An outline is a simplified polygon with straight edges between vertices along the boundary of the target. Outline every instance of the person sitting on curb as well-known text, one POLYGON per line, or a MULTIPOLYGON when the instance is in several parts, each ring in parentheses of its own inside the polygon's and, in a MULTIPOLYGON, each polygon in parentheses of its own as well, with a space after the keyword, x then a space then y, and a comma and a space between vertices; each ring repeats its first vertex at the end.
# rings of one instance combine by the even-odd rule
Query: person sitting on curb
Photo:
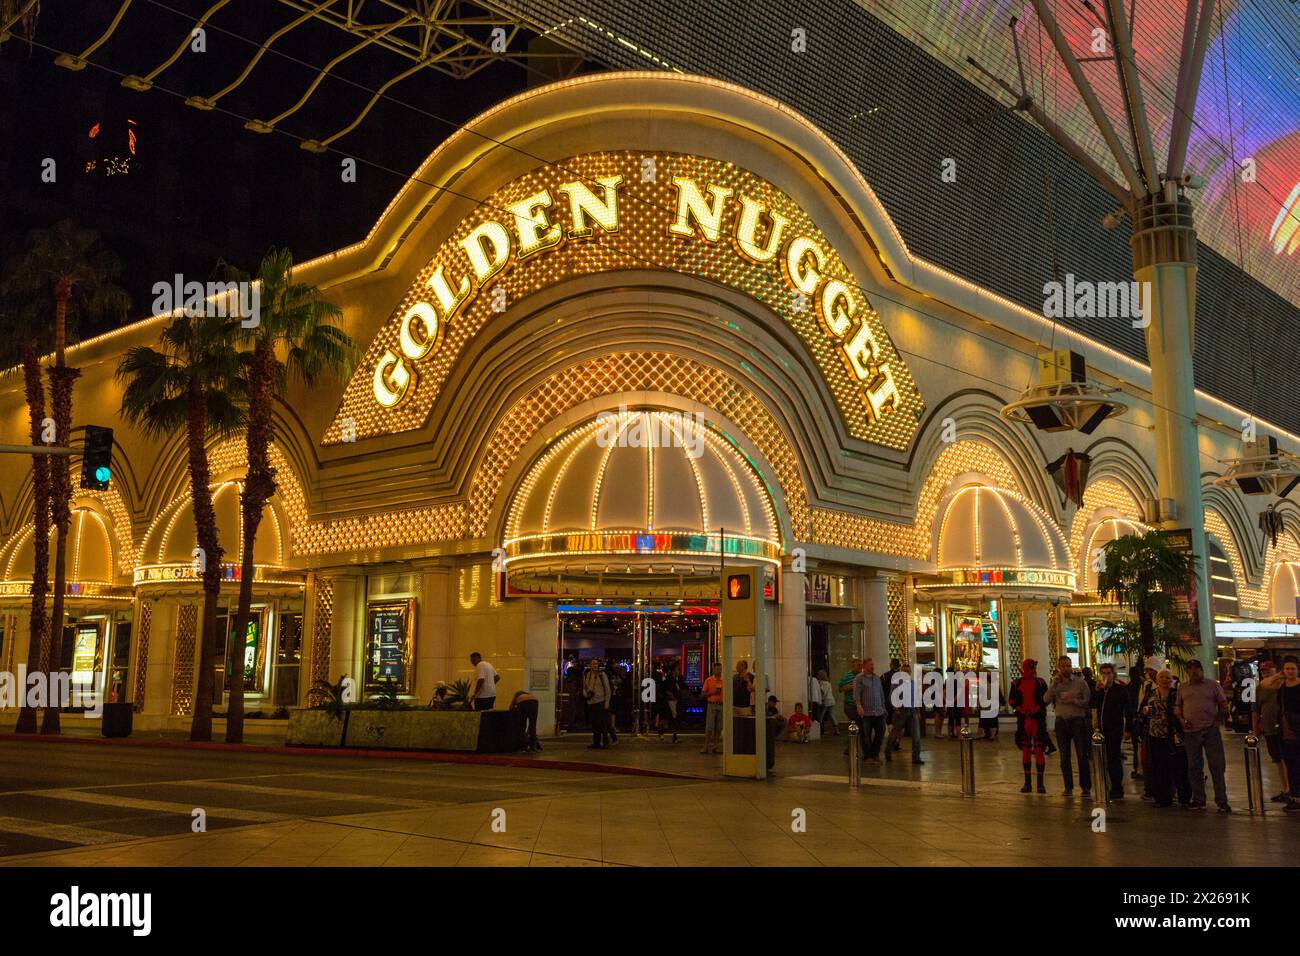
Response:
POLYGON ((789 718, 787 723, 791 740, 801 743, 808 743, 810 739, 810 733, 812 721, 809 715, 804 712, 802 703, 796 703, 794 712, 789 718))

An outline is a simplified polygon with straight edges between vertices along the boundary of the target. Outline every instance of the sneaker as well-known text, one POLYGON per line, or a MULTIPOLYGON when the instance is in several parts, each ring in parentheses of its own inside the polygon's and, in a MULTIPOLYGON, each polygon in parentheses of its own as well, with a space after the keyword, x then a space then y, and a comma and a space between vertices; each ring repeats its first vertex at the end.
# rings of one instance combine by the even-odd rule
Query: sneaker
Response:
POLYGON ((1032 793, 1032 787, 1030 783, 1026 783, 1020 790, 1021 793, 1032 793))
POLYGON ((1300 812, 1300 801, 1289 801, 1283 809, 1286 812, 1300 812))
POLYGON ((926 762, 921 758, 913 758, 913 765, 922 765, 926 762))
POLYGON ((1232 812, 1232 809, 1230 805, 1226 803, 1217 804, 1218 812, 1227 814, 1232 812))
POLYGON ((1198 811, 1206 811, 1206 804, 1202 803, 1197 803, 1193 802, 1185 805, 1190 809, 1198 811))
POLYGON ((1271 802, 1286 803, 1291 801, 1289 794, 1285 792, 1282 792, 1270 798, 1271 802))
POLYGON ((1047 792, 1045 786, 1042 784, 1038 784, 1037 788, 1037 792, 1041 794, 1045 794, 1047 792))

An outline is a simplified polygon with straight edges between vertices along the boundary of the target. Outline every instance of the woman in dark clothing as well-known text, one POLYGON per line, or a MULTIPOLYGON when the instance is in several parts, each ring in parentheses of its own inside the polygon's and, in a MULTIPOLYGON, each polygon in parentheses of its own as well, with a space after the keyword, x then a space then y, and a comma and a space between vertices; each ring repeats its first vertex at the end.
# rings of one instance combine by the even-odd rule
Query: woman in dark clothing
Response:
POLYGON ((1289 799, 1284 809, 1288 812, 1300 812, 1300 658, 1289 654, 1283 661, 1281 685, 1279 689, 1279 719, 1282 755, 1286 765, 1290 790, 1289 799))
POLYGON ((1175 789, 1181 806, 1189 806, 1191 802, 1191 790, 1188 775, 1186 755, 1182 740, 1182 727, 1174 713, 1175 694, 1172 675, 1167 669, 1158 672, 1154 691, 1147 696, 1143 711, 1144 724, 1146 728, 1148 755, 1148 770, 1151 776, 1151 794, 1155 807, 1170 807, 1175 789))

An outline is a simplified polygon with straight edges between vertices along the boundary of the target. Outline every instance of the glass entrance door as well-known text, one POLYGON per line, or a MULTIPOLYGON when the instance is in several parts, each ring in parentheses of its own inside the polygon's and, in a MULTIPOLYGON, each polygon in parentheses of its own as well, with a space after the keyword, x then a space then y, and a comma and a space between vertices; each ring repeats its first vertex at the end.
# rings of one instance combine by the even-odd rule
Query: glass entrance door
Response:
POLYGON ((557 616, 557 648, 559 683, 556 700, 556 732, 589 732, 586 701, 583 695, 583 677, 594 659, 610 681, 612 697, 608 715, 617 733, 648 733, 656 726, 655 704, 669 672, 675 676, 680 689, 676 704, 679 729, 703 726, 704 708, 700 697, 704 679, 710 674, 717 652, 716 617, 710 608, 678 609, 674 607, 632 606, 565 610, 563 604, 557 616), (654 686, 656 701, 647 700, 649 686, 654 686))

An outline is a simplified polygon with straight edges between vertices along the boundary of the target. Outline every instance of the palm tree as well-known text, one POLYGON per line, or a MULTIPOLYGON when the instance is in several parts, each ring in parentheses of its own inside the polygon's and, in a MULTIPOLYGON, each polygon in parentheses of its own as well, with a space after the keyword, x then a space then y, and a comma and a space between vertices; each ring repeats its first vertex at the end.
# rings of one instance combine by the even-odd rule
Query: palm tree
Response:
MULTIPOLYGON (((17 260, 9 264, 0 293, 0 318, 7 333, 0 341, 5 369, 19 364, 24 380, 25 397, 28 405, 31 444, 41 446, 46 414, 46 400, 40 365, 43 329, 40 324, 31 322, 32 312, 21 307, 19 297, 14 294, 10 277, 17 272, 17 260)), ((43 670, 48 631, 45 600, 49 591, 50 455, 33 454, 33 491, 34 559, 32 575, 27 664, 30 673, 43 670)), ((26 685, 20 689, 21 705, 15 730, 19 733, 37 732, 36 709, 27 705, 26 685)))
MULTIPOLYGON (((124 318, 131 300, 113 281, 120 272, 120 263, 95 232, 65 219, 49 229, 33 232, 28 251, 19 262, 11 278, 14 294, 20 297, 25 309, 47 319, 53 313, 54 366, 48 368, 56 444, 66 446, 71 433, 73 386, 81 371, 67 366, 65 352, 69 331, 75 331, 78 319, 111 315, 124 318)), ((52 676, 61 671, 63 616, 66 591, 66 547, 71 515, 72 486, 69 457, 61 454, 49 462, 50 506, 56 531, 54 595, 47 655, 44 668, 52 676)), ((52 690, 41 729, 42 734, 60 733, 59 703, 52 690)))
MULTIPOLYGON (((1097 642, 1097 650, 1106 655, 1122 657, 1129 662, 1129 680, 1140 680, 1142 671, 1141 663, 1152 654, 1143 652, 1145 647, 1138 622, 1133 618, 1127 617, 1119 621, 1093 621, 1093 629, 1102 635, 1097 642)), ((1163 620, 1157 614, 1156 623, 1156 644, 1152 652, 1172 662, 1179 673, 1183 672, 1186 666, 1195 656, 1194 650, 1190 645, 1170 637, 1163 620)))
POLYGON ((1184 589, 1197 573, 1195 558, 1186 552, 1171 547, 1164 532, 1152 530, 1140 535, 1125 535, 1110 541, 1103 549, 1104 562, 1097 579, 1098 592, 1113 599, 1122 607, 1136 615, 1136 625, 1119 628, 1113 635, 1114 651, 1127 654, 1138 653, 1142 660, 1158 652, 1175 659, 1185 656, 1173 648, 1186 646, 1175 636, 1180 617, 1173 596, 1179 589, 1184 589))
POLYGON ((203 598, 198 681, 194 701, 191 741, 211 741, 217 605, 219 599, 222 550, 220 546, 212 498, 207 438, 230 436, 245 424, 246 389, 241 372, 242 361, 235 347, 239 332, 237 320, 204 315, 190 316, 181 313, 159 335, 160 349, 139 345, 128 350, 119 366, 116 377, 126 382, 122 403, 122 416, 150 436, 161 436, 185 429, 189 477, 198 542, 203 598))
MULTIPOLYGON (((254 574, 254 544, 265 506, 276 490, 275 471, 270 465, 269 448, 272 437, 272 406, 281 397, 290 376, 310 387, 324 376, 343 376, 350 368, 354 355, 354 342, 336 324, 343 313, 335 306, 323 300, 317 287, 292 281, 293 260, 289 250, 270 250, 259 266, 260 310, 255 326, 244 331, 253 348, 246 358, 248 421, 246 433, 247 473, 241 497, 241 513, 243 546, 238 604, 227 668, 229 692, 226 738, 227 743, 242 743, 243 737, 245 676, 242 644, 250 622, 254 574)), ((231 281, 247 281, 248 277, 231 269, 231 281)))

